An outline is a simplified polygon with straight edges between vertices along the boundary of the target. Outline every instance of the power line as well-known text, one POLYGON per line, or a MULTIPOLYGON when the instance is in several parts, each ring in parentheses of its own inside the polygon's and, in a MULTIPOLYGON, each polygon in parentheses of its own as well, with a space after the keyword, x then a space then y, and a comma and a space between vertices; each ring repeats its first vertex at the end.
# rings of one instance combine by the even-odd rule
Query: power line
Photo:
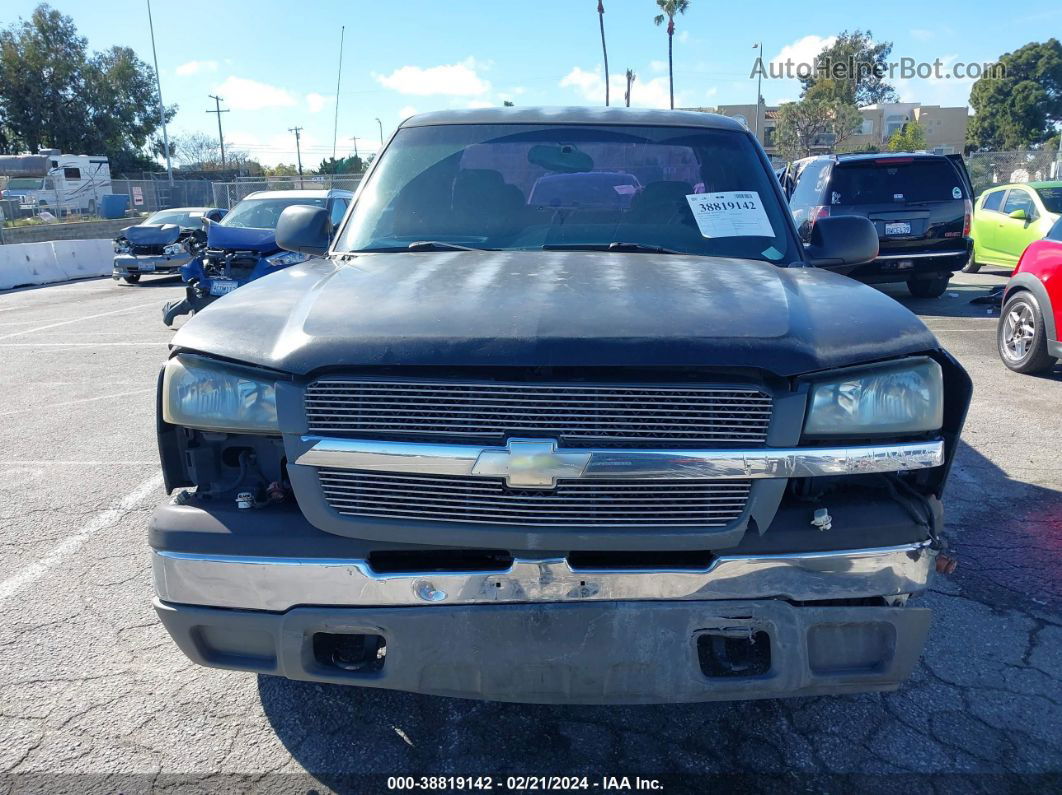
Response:
POLYGON ((298 169, 299 177, 303 176, 301 160, 300 137, 300 132, 303 128, 296 125, 295 127, 289 128, 289 132, 293 132, 295 134, 298 169))
POLYGON ((221 164, 223 170, 225 167, 225 152, 224 141, 222 132, 221 117, 220 113, 229 112, 229 110, 220 108, 221 97, 213 95, 207 95, 215 100, 216 106, 216 110, 206 110, 207 113, 217 113, 218 132, 221 156, 221 164))

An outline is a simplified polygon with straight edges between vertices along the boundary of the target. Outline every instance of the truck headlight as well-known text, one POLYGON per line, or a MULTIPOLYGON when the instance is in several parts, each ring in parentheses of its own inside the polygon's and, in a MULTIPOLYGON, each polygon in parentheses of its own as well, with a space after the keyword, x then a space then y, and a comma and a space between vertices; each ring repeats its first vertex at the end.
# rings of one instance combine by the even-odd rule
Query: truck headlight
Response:
POLYGON ((918 359, 860 370, 813 382, 810 389, 809 408, 804 429, 805 436, 818 437, 857 436, 871 434, 904 434, 939 430, 943 424, 943 380, 940 366, 932 359, 918 359))
POLYGON ((163 418, 167 423, 199 429, 241 432, 279 433, 274 382, 258 378, 248 372, 192 358, 177 356, 168 361, 164 369, 162 403, 163 418))
POLYGON ((182 253, 185 251, 183 244, 179 243, 171 243, 163 247, 163 255, 174 255, 182 253))
POLYGON ((288 266, 301 263, 309 259, 309 255, 299 252, 291 252, 289 251, 276 254, 265 258, 266 262, 273 267, 288 266))

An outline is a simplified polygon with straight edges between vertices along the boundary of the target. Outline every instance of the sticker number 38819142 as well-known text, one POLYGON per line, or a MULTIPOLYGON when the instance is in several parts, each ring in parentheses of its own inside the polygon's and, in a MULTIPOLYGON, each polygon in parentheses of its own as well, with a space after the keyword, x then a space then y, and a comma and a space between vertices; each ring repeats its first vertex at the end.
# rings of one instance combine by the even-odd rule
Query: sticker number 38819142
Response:
POLYGON ((750 236, 775 237, 774 231, 764 209, 758 193, 754 191, 730 191, 714 193, 692 194, 686 196, 702 237, 709 238, 750 236))

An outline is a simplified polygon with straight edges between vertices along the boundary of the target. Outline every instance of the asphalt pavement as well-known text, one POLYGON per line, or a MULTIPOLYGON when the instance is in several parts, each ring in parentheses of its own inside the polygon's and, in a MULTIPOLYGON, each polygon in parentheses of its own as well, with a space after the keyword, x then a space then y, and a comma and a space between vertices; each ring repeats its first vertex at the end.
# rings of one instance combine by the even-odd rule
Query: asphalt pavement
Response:
POLYGON ((151 580, 145 529, 150 510, 163 499, 154 435, 154 382, 172 333, 160 321, 161 304, 182 293, 174 280, 146 280, 136 287, 101 279, 0 293, 0 791, 120 791, 193 786, 202 790, 385 790, 387 775, 591 775, 591 786, 609 776, 766 773, 802 787, 837 786, 820 774, 856 774, 858 789, 996 790, 1058 786, 1042 775, 1062 772, 1062 406, 1062 368, 1046 378, 1008 372, 995 353, 996 313, 969 300, 1004 280, 1004 273, 959 274, 941 300, 911 300, 902 287, 885 290, 919 314, 969 370, 976 387, 962 446, 945 498, 948 537, 960 565, 954 575, 939 578, 924 600, 935 612, 928 648, 912 679, 896 693, 678 706, 574 707, 495 704, 293 682, 193 666, 173 645, 151 609, 151 580))

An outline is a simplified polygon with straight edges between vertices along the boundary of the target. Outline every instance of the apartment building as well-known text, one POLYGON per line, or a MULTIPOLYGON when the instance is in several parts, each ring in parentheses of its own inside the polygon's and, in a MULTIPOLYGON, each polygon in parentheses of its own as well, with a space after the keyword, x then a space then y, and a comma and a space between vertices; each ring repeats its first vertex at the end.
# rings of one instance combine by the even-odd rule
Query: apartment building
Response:
MULTIPOLYGON (((844 149, 857 149, 870 146, 883 147, 890 136, 908 122, 917 121, 922 127, 926 136, 926 151, 945 154, 962 153, 970 114, 966 106, 946 107, 913 103, 878 103, 860 109, 863 119, 861 130, 844 142, 844 149)), ((758 130, 758 138, 769 155, 776 156, 775 137, 778 119, 778 106, 738 104, 687 109, 722 114, 740 121, 751 130, 758 130)), ((824 152, 832 151, 832 136, 825 135, 816 148, 824 152)))

